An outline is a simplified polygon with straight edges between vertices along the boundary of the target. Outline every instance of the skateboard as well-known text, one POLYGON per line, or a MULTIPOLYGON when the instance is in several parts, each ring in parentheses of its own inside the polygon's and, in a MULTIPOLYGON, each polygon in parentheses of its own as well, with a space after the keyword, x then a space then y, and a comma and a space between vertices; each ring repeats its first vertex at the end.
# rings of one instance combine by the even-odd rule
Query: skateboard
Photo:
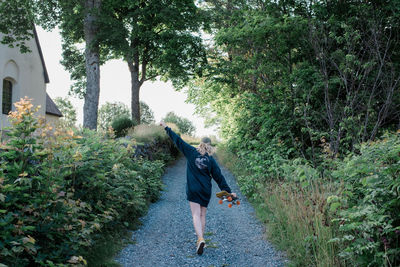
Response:
POLYGON ((223 204, 224 200, 225 201, 229 202, 228 207, 230 208, 234 205, 240 205, 240 201, 238 197, 235 197, 231 194, 226 191, 223 191, 216 193, 216 195, 219 199, 220 197, 219 204, 223 204))

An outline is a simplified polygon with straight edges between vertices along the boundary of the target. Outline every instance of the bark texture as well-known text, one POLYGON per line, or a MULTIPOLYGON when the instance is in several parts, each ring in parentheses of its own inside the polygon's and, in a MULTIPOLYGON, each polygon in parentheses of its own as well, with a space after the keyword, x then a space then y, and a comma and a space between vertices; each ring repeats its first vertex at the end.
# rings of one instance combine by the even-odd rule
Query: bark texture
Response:
POLYGON ((85 0, 85 4, 86 12, 84 22, 84 33, 86 45, 85 54, 86 74, 87 80, 84 108, 83 126, 86 128, 93 129, 97 129, 97 123, 99 99, 100 87, 100 65, 99 46, 95 40, 98 29, 96 23, 97 17, 97 13, 100 9, 101 5, 101 0, 85 0))
POLYGON ((139 79, 139 70, 138 66, 131 61, 128 61, 128 66, 130 71, 131 77, 131 110, 132 120, 133 120, 138 124, 140 124, 140 103, 139 98, 141 83, 139 79))

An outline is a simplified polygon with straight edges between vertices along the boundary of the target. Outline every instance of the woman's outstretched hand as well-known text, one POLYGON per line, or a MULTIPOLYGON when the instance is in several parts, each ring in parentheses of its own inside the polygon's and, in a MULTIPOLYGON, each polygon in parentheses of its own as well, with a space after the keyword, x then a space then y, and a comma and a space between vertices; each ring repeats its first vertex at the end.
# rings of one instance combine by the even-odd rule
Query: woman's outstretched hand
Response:
POLYGON ((237 194, 235 193, 231 193, 231 194, 235 199, 237 196, 237 194))
POLYGON ((166 123, 163 121, 161 121, 160 124, 160 126, 164 127, 163 128, 167 127, 166 123))

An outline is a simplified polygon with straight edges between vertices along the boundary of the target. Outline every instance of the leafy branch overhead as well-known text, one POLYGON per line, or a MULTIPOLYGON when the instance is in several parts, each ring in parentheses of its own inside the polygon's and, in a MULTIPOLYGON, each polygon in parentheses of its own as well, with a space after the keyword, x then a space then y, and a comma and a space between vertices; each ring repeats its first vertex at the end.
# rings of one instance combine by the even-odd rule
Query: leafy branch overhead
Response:
POLYGON ((178 87, 184 85, 194 74, 200 74, 202 68, 206 62, 205 52, 199 32, 204 23, 204 14, 191 0, 178 1, 174 0, 164 1, 124 1, 103 1, 102 15, 99 21, 101 30, 98 35, 100 41, 110 53, 110 57, 124 60, 127 64, 131 75, 131 89, 132 97, 131 106, 132 118, 139 122, 140 118, 139 99, 139 91, 144 82, 160 77, 164 80, 170 80, 178 87))
MULTIPOLYGON (((132 99, 131 108, 132 116, 136 121, 140 121, 139 92, 143 83, 150 80, 154 81, 158 77, 164 80, 171 80, 175 86, 179 88, 185 84, 195 75, 200 75, 204 66, 207 62, 206 55, 199 32, 205 25, 205 13, 198 8, 193 2, 188 0, 182 1, 117 1, 103 0, 98 21, 98 30, 96 36, 96 42, 100 44, 100 64, 104 64, 108 59, 122 59, 127 63, 131 76, 131 86, 132 99)), ((63 59, 62 63, 71 74, 71 78, 76 81, 70 90, 74 93, 84 97, 86 85, 85 79, 86 75, 85 71, 84 52, 80 44, 83 40, 80 23, 74 18, 61 33, 63 37, 63 59)), ((77 7, 76 19, 78 19, 82 11, 77 7)))

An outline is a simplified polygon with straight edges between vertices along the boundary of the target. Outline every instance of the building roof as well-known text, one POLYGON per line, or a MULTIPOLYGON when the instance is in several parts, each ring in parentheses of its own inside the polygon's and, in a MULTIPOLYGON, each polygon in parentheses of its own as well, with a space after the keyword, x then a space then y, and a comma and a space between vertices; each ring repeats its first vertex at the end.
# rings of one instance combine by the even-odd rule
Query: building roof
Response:
POLYGON ((60 117, 64 116, 61 113, 57 106, 47 93, 46 94, 46 114, 53 115, 60 117))
POLYGON ((43 68, 43 72, 44 78, 45 83, 49 83, 49 78, 47 70, 44 59, 42 51, 39 40, 35 26, 33 26, 33 29, 34 37, 38 50, 42 65, 43 68))

